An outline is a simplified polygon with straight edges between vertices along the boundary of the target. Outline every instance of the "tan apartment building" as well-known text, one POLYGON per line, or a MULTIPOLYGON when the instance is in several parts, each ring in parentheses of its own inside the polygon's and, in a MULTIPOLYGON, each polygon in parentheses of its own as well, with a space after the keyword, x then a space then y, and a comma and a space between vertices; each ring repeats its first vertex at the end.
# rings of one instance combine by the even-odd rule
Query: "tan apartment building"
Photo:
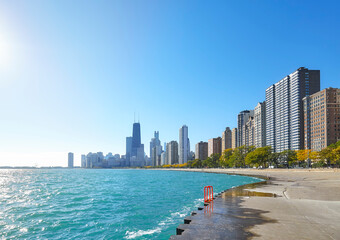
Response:
POLYGON ((303 98, 304 106, 304 145, 305 149, 310 149, 314 151, 319 151, 327 147, 327 146, 340 140, 340 89, 336 88, 328 88, 303 98))
POLYGON ((231 148, 234 149, 237 147, 238 137, 237 128, 233 128, 232 130, 231 143, 231 148))
POLYGON ((232 133, 229 127, 226 127, 225 131, 223 132, 222 133, 222 152, 226 149, 230 149, 232 144, 231 145, 232 137, 232 133))

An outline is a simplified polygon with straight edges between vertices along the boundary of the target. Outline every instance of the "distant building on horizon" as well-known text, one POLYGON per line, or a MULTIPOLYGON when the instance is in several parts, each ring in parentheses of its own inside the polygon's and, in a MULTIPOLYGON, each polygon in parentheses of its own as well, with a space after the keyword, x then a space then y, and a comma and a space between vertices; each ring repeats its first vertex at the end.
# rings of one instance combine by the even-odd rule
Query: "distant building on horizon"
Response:
POLYGON ((133 126, 132 137, 127 137, 126 140, 126 155, 127 161, 129 164, 129 166, 136 167, 140 167, 145 166, 146 162, 145 159, 144 144, 141 144, 141 129, 139 121, 138 123, 133 123, 133 126), (131 149, 130 146, 130 142, 131 144, 131 149))
POLYGON ((140 124, 139 122, 137 123, 133 123, 133 127, 132 144, 132 156, 137 156, 138 147, 139 149, 141 146, 141 133, 140 124))
POLYGON ((224 150, 229 149, 232 147, 232 142, 231 144, 232 138, 232 133, 229 127, 226 127, 225 131, 222 132, 222 147, 221 151, 223 152, 224 150))
POLYGON ((221 137, 216 137, 218 138, 213 138, 208 140, 208 157, 209 157, 214 154, 221 154, 222 141, 221 137))
POLYGON ((187 163, 189 154, 190 154, 190 144, 188 136, 188 127, 185 125, 183 125, 179 130, 179 164, 182 164, 187 163))
POLYGON ((130 166, 130 158, 132 154, 132 137, 126 137, 126 157, 127 165, 130 166))
POLYGON ((320 151, 325 148, 331 144, 335 143, 340 140, 340 88, 327 88, 304 98, 303 97, 304 109, 304 137, 305 141, 304 145, 305 149, 309 149, 313 151, 320 151))
POLYGON ((159 165, 165 165, 167 163, 166 156, 166 152, 163 151, 161 154, 161 164, 159 165))
POLYGON ((68 155, 68 166, 69 168, 73 168, 74 166, 74 154, 71 152, 69 152, 68 155))
POLYGON ((203 161, 204 160, 208 158, 208 142, 206 142, 200 141, 200 142, 196 144, 195 149, 195 158, 203 161))
POLYGON ((302 99, 319 91, 320 91, 320 70, 310 70, 301 66, 300 68, 280 80, 266 89, 266 106, 265 104, 266 112, 266 144, 272 147, 275 152, 281 152, 285 150, 299 150, 304 148, 304 116, 302 99))
POLYGON ((237 148, 238 140, 238 133, 237 128, 233 128, 232 131, 232 135, 231 139, 232 138, 231 140, 232 144, 231 143, 232 147, 231 145, 232 149, 233 149, 237 148))
POLYGON ((159 163, 157 164, 158 161, 157 160, 161 154, 162 153, 162 149, 161 142, 159 138, 159 131, 155 131, 154 133, 154 137, 151 139, 150 144, 150 155, 152 166, 158 166, 159 164, 159 163), (155 165, 156 164, 158 165, 155 165))
POLYGON ((86 155, 82 154, 81 157, 81 168, 86 168, 86 155))

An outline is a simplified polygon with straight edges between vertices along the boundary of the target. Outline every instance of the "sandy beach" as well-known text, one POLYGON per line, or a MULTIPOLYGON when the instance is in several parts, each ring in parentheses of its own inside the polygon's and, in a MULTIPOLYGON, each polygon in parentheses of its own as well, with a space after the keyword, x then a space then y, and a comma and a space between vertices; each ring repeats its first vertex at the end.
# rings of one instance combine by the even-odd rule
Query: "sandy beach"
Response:
POLYGON ((181 236, 173 236, 173 239, 283 239, 340 239, 340 173, 339 169, 269 169, 262 170, 250 169, 175 169, 181 171, 190 171, 220 173, 245 175, 256 176, 268 179, 266 183, 247 187, 243 190, 250 191, 246 194, 240 194, 228 192, 224 193, 214 201, 213 211, 211 215, 202 214, 195 218, 195 216, 189 217, 191 224, 183 224, 178 227, 184 229, 181 236), (260 193, 268 193, 275 194, 277 197, 269 197, 265 194, 260 193), (221 224, 214 230, 214 222, 221 224), (227 220, 232 217, 235 221, 227 220), (208 227, 211 231, 206 231, 208 227))

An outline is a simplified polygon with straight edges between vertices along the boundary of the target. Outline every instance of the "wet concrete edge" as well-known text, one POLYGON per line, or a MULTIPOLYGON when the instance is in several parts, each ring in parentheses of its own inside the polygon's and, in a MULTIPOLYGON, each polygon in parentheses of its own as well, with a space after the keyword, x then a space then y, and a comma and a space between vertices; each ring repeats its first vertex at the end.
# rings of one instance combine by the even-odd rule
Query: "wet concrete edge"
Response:
MULTIPOLYGON (((211 171, 207 172, 202 169, 202 171, 191 171, 181 170, 179 171, 189 172, 207 173, 222 174, 244 176, 251 177, 260 179, 264 180, 259 182, 241 185, 239 186, 224 190, 225 191, 220 192, 214 196, 214 199, 220 198, 224 195, 229 198, 238 198, 246 195, 238 194, 233 195, 228 193, 237 192, 241 192, 245 191, 252 192, 254 191, 244 190, 247 189, 254 189, 262 185, 271 185, 273 181, 277 179, 274 177, 270 177, 267 173, 267 176, 263 174, 257 175, 238 173, 232 172, 226 173, 228 172, 217 172, 211 171)), ((240 234, 245 237, 238 236, 237 239, 247 239, 258 236, 248 230, 255 225, 259 225, 267 223, 275 223, 276 220, 268 218, 262 215, 266 212, 260 212, 255 209, 251 209, 247 208, 247 212, 251 211, 258 214, 258 219, 250 225, 245 223, 242 229, 243 234, 240 234)), ((175 237, 180 237, 185 230, 180 227, 181 223, 176 229, 176 235, 172 235, 169 239, 182 239, 175 237)), ((191 215, 184 217, 184 224, 190 224, 192 220, 192 216, 197 215, 197 211, 193 211, 191 215)), ((205 202, 203 207, 198 207, 198 211, 202 211, 205 206, 210 205, 205 202)), ((240 204, 243 200, 238 200, 237 208, 241 208, 240 204)), ((176 169, 169 169, 167 170, 177 171, 176 169)), ((277 197, 274 193, 272 197, 277 197)), ((260 191, 256 193, 261 193, 260 191)))

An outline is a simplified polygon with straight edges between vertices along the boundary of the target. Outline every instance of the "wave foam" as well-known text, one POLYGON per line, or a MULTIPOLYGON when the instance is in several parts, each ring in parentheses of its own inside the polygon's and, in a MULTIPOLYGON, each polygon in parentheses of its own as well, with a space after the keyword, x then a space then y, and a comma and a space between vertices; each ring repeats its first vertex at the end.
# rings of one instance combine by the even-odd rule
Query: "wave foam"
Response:
POLYGON ((134 238, 146 235, 150 235, 152 234, 161 232, 161 228, 159 227, 157 227, 157 228, 149 230, 143 231, 145 230, 139 230, 134 232, 132 231, 133 232, 127 231, 126 234, 125 239, 134 239, 134 238))

